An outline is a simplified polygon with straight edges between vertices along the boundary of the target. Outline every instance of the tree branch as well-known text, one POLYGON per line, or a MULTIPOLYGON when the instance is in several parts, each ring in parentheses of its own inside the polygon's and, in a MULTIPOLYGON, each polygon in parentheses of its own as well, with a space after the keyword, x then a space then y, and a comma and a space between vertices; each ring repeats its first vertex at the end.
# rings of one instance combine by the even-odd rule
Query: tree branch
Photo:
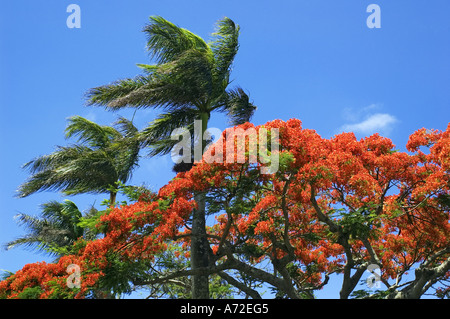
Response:
POLYGON ((386 298, 399 299, 417 299, 421 297, 427 290, 450 270, 450 257, 448 257, 439 265, 434 267, 430 267, 436 260, 438 258, 450 253, 450 247, 447 247, 429 257, 426 261, 415 270, 415 279, 408 286, 404 288, 400 291, 395 290, 386 298))
POLYGON ((218 275, 229 283, 245 293, 249 296, 254 299, 262 299, 261 295, 255 290, 245 285, 223 271, 218 273, 218 275))
POLYGON ((316 212, 319 221, 324 223, 328 225, 330 229, 330 231, 336 233, 340 231, 340 227, 333 222, 330 218, 323 213, 318 204, 315 197, 316 195, 315 190, 313 185, 311 183, 310 187, 311 189, 311 193, 310 200, 316 212))
POLYGON ((286 203, 286 197, 287 191, 291 182, 290 175, 288 179, 287 179, 283 188, 282 194, 281 205, 283 213, 284 221, 285 225, 284 226, 283 240, 289 255, 292 256, 295 256, 294 249, 291 244, 289 238, 289 231, 290 225, 289 218, 289 214, 286 203))
POLYGON ((194 275, 208 275, 221 272, 222 271, 230 269, 233 269, 233 265, 229 262, 226 262, 218 266, 200 267, 195 269, 185 270, 181 270, 170 273, 165 276, 149 280, 138 281, 138 279, 132 283, 139 286, 144 285, 151 285, 159 283, 164 283, 176 278, 189 276, 194 275))

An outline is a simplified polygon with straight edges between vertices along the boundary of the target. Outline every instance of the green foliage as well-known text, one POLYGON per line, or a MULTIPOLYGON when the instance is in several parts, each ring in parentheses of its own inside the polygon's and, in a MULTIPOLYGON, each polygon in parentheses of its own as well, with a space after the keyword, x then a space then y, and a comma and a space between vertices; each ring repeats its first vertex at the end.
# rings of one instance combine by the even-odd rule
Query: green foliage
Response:
MULTIPOLYGON (((283 291, 275 287, 270 287, 271 292, 274 296, 274 299, 289 299, 288 295, 283 291)), ((300 299, 315 299, 315 297, 313 293, 311 292, 300 292, 299 295, 300 299)))
POLYGON ((349 296, 353 299, 382 299, 386 298, 389 294, 390 292, 388 291, 376 290, 373 292, 366 290, 354 290, 349 296))
POLYGON ((19 299, 39 299, 39 298, 43 291, 42 290, 40 286, 36 286, 32 287, 29 287, 23 290, 17 297, 19 299))
POLYGON ((23 246, 41 251, 54 256, 60 256, 73 253, 73 245, 81 236, 87 240, 94 239, 97 234, 93 225, 86 222, 89 218, 98 213, 93 207, 84 217, 74 202, 65 199, 62 203, 55 201, 50 201, 41 205, 41 214, 37 217, 25 214, 19 214, 15 216, 21 226, 25 226, 28 232, 27 234, 8 243, 4 246, 8 249, 18 246, 23 246))
MULTIPOLYGON (((248 96, 242 88, 238 87, 229 90, 231 67, 238 50, 239 27, 229 17, 218 21, 216 30, 212 35, 212 39, 208 43, 197 35, 158 16, 153 16, 143 30, 147 38, 147 47, 151 58, 156 60, 156 65, 137 64, 145 73, 132 79, 125 79, 89 90, 86 95, 88 105, 106 106, 110 111, 126 107, 145 107, 162 108, 162 112, 140 135, 146 146, 150 146, 150 155, 168 154, 176 142, 169 137, 175 128, 186 127, 193 138, 193 120, 200 119, 207 122, 212 111, 226 112, 232 125, 248 122, 256 108, 249 100, 248 96)), ((205 122, 203 128, 207 127, 205 122)))
MULTIPOLYGON (((105 289, 111 289, 116 294, 127 294, 138 288, 140 292, 147 291, 147 298, 188 299, 192 297, 190 277, 182 277, 152 284, 140 284, 143 282, 150 282, 164 277, 173 272, 185 270, 190 268, 190 263, 189 259, 183 258, 184 250, 179 246, 175 244, 168 246, 166 250, 161 253, 157 254, 152 262, 148 261, 144 262, 122 261, 112 254, 108 258, 110 265, 106 271, 105 276, 101 281, 101 287, 105 289)), ((218 275, 213 275, 209 277, 211 298, 224 299, 232 298, 235 292, 231 286, 218 275)))
POLYGON ((362 207, 358 209, 354 210, 337 209, 332 212, 332 216, 339 218, 338 224, 343 227, 343 233, 348 234, 352 238, 367 238, 375 234, 372 230, 374 226, 379 226, 379 220, 380 216, 376 213, 376 209, 368 205, 366 207, 362 207))
POLYGON ((115 252, 111 252, 106 256, 108 263, 107 268, 103 271, 104 275, 99 282, 99 287, 105 291, 112 291, 115 295, 130 294, 133 290, 132 280, 133 281, 144 276, 150 266, 150 262, 146 262, 144 261, 138 262, 127 260, 121 260, 115 252))
MULTIPOLYGON (((249 256, 256 258, 258 258, 264 255, 265 252, 264 251, 259 245, 253 244, 244 244, 242 247, 242 252, 249 256)), ((255 226, 252 227, 252 233, 255 227, 255 226)))
POLYGON ((113 125, 116 127, 102 126, 79 116, 70 117, 65 136, 69 138, 78 136, 78 144, 68 147, 58 147, 55 153, 38 157, 25 164, 24 168, 29 170, 32 175, 24 184, 20 185, 18 192, 18 197, 25 197, 40 191, 51 190, 61 191, 68 195, 72 195, 84 193, 109 193, 108 188, 118 181, 125 183, 131 176, 132 171, 137 165, 141 143, 137 137, 138 131, 129 120, 121 118, 113 125))
POLYGON ((446 209, 450 209, 450 195, 446 194, 440 194, 437 198, 439 203, 446 209))
POLYGON ((210 277, 210 281, 209 288, 210 298, 215 299, 233 299, 234 295, 234 287, 230 285, 218 275, 213 275, 211 276, 210 277))
POLYGON ((289 152, 283 152, 279 154, 279 171, 278 171, 280 174, 284 172, 289 169, 291 165, 295 160, 294 155, 289 152))

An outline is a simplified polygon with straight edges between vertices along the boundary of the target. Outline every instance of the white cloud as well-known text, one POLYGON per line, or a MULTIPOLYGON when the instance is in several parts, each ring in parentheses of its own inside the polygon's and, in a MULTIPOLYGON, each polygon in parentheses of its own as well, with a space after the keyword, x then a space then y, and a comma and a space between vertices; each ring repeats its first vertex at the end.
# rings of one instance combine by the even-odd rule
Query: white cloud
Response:
POLYGON ((380 104, 371 104, 367 106, 357 110, 354 109, 349 107, 345 107, 342 112, 342 115, 345 121, 350 122, 356 122, 360 121, 360 119, 370 113, 381 109, 382 105, 380 104))
POLYGON ((393 115, 386 113, 374 113, 376 114, 369 115, 363 120, 357 123, 350 124, 346 124, 341 127, 341 131, 368 134, 368 135, 376 133, 385 134, 389 134, 393 127, 398 121, 393 115))

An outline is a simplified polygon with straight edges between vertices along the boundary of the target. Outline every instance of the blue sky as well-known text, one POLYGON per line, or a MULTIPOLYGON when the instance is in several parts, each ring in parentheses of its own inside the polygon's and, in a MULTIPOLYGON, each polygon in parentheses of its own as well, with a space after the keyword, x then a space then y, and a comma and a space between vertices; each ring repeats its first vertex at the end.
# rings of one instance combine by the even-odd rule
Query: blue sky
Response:
MULTIPOLYGON (((315 129, 321 136, 328 138, 344 130, 354 131, 359 138, 377 132, 391 138, 400 150, 404 150, 409 135, 420 127, 445 129, 450 119, 450 25, 449 20, 450 2, 446 0, 384 1, 380 0, 364 1, 341 0, 291 1, 208 1, 78 0, 12 1, 3 1, 0 16, 0 144, 2 149, 0 180, 0 244, 8 241, 24 233, 12 218, 16 213, 38 214, 39 205, 49 200, 63 200, 59 194, 46 192, 20 199, 14 198, 15 190, 29 176, 20 166, 34 157, 52 152, 56 145, 67 145, 63 132, 68 116, 81 115, 102 124, 111 124, 119 114, 131 117, 132 111, 112 113, 100 108, 84 106, 83 94, 90 88, 139 74, 136 63, 150 63, 145 47, 145 36, 141 31, 151 15, 159 15, 206 38, 214 31, 214 22, 227 15, 241 26, 240 49, 234 64, 233 83, 246 89, 258 108, 252 121, 258 125, 274 119, 300 118, 306 128, 315 129), (366 26, 367 6, 373 2, 381 7, 381 28, 371 29, 366 26), (81 8, 81 29, 71 29, 66 26, 67 6, 73 3, 81 8)), ((144 183, 156 190, 173 177, 169 157, 142 160, 133 180, 134 185, 144 183)), ((0 269, 17 270, 27 263, 51 259, 22 249, 0 252, 0 269)), ((136 112, 136 124, 142 128, 158 114, 150 109, 136 112)), ((101 196, 80 196, 72 198, 82 210, 102 200, 101 196)), ((223 129, 228 125, 220 115, 214 115, 211 125, 223 129)))

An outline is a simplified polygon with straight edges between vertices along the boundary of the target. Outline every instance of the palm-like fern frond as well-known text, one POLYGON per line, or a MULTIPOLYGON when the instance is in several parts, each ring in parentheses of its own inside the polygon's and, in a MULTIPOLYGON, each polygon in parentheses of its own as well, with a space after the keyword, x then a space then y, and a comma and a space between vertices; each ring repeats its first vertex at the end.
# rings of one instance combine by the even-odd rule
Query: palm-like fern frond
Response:
POLYGON ((93 104, 104 105, 113 110, 125 107, 160 107, 168 111, 187 105, 198 105, 205 104, 213 89, 213 77, 212 73, 213 64, 212 55, 201 52, 191 49, 180 54, 177 59, 167 64, 155 66, 145 65, 140 64, 141 68, 145 68, 148 73, 151 68, 151 74, 138 77, 139 82, 133 90, 128 90, 128 80, 118 81, 112 84, 92 89, 88 92, 86 96, 89 100, 88 104, 93 104), (112 92, 120 92, 120 94, 109 94, 112 92), (127 83, 127 87, 123 88, 123 83, 127 83))
POLYGON ((193 120, 200 119, 206 121, 214 110, 225 112, 230 118, 231 124, 240 124, 250 119, 255 109, 254 105, 250 103, 248 95, 241 89, 228 90, 233 62, 238 51, 240 27, 227 17, 217 22, 216 29, 208 43, 204 41, 201 37, 166 20, 161 17, 150 17, 150 22, 143 30, 147 38, 147 48, 151 57, 157 62, 153 65, 137 64, 143 70, 143 74, 136 77, 134 85, 132 79, 118 81, 112 84, 92 89, 87 95, 89 105, 102 105, 112 110, 124 107, 144 107, 163 108, 163 113, 144 130, 141 136, 146 137, 146 145, 151 147, 150 155, 167 154, 175 143, 170 138, 171 132, 176 128, 184 127, 192 129, 193 120))
POLYGON ((130 120, 120 117, 114 124, 118 132, 120 132, 121 136, 114 145, 117 149, 117 162, 116 160, 117 179, 123 183, 125 183, 131 179, 134 169, 139 166, 140 151, 143 146, 142 138, 139 131, 130 120))
POLYGON ((24 165, 25 169, 29 170, 32 175, 26 182, 19 186, 18 197, 25 197, 36 192, 48 190, 61 191, 68 195, 72 195, 84 193, 108 193, 111 186, 119 181, 125 183, 130 179, 133 170, 137 167, 142 143, 139 136, 137 128, 129 121, 122 118, 114 125, 119 128, 99 125, 79 116, 70 118, 66 133, 67 138, 77 136, 79 144, 66 147, 58 147, 54 153, 38 157, 24 165))
POLYGON ((111 140, 116 138, 120 138, 121 134, 117 130, 112 127, 100 125, 80 116, 74 116, 69 119, 69 124, 66 128, 66 138, 70 138, 78 135, 78 143, 86 144, 94 148, 104 148, 109 146, 111 140))
POLYGON ((200 37, 188 30, 179 27, 165 19, 159 16, 152 16, 150 19, 150 23, 145 26, 143 30, 147 37, 147 48, 152 58, 156 59, 158 64, 162 64, 174 61, 183 53, 189 50, 193 49, 201 51, 205 51, 209 50, 207 43, 200 37))
MULTIPOLYGON (((113 110, 120 108, 121 106, 114 103, 117 99, 122 98, 146 85, 149 81, 149 78, 144 76, 138 76, 133 79, 124 79, 116 81, 110 84, 98 87, 93 88, 87 91, 85 95, 87 101, 87 105, 101 105, 113 110)), ((137 102, 135 106, 140 106, 137 102)))
POLYGON ((85 234, 86 230, 78 225, 83 215, 72 201, 66 200, 63 202, 51 201, 41 205, 41 212, 40 216, 33 216, 21 213, 15 216, 19 224, 27 229, 28 233, 24 236, 18 238, 5 244, 5 249, 11 249, 18 246, 22 246, 43 251, 52 255, 59 255, 61 251, 58 248, 70 247, 77 239, 85 234))
POLYGON ((18 193, 18 197, 25 197, 35 192, 49 190, 55 190, 71 188, 70 172, 73 171, 73 167, 72 163, 77 160, 84 157, 89 153, 93 151, 86 146, 78 145, 71 147, 57 147, 57 151, 48 155, 44 155, 36 158, 29 162, 23 165, 23 168, 28 170, 32 174, 26 182, 19 186, 18 193))
POLYGON ((209 44, 214 55, 215 65, 215 71, 217 78, 222 80, 226 86, 221 89, 225 90, 229 83, 229 75, 231 71, 232 64, 239 48, 238 38, 239 38, 240 27, 237 25, 230 19, 227 17, 217 22, 217 30, 212 34, 213 40, 209 44))
POLYGON ((226 111, 229 118, 230 123, 233 125, 238 125, 250 121, 251 118, 256 108, 249 100, 249 96, 246 94, 242 88, 238 87, 238 88, 228 91, 226 97, 224 110, 226 111))

